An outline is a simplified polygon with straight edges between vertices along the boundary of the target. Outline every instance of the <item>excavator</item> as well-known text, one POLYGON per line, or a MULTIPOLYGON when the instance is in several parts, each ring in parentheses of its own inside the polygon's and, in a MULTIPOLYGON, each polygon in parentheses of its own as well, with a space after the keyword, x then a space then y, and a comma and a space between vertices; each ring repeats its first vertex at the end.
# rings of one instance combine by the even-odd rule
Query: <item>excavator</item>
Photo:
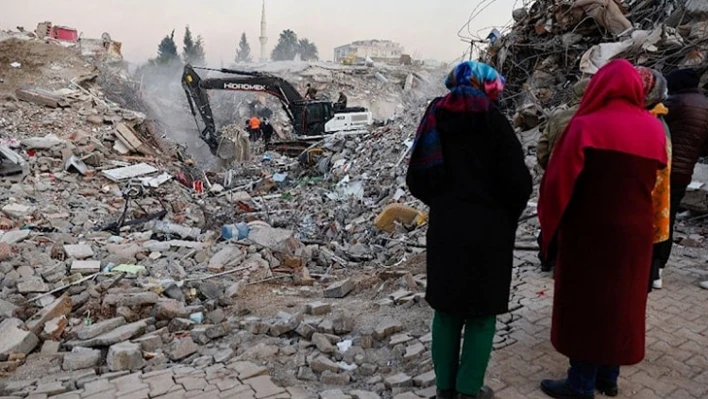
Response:
POLYGON ((205 126, 200 133, 201 139, 208 144, 212 154, 224 159, 230 159, 233 146, 217 129, 209 101, 208 90, 226 90, 265 93, 276 97, 281 102, 283 109, 292 123, 295 137, 306 143, 308 139, 338 132, 362 130, 373 123, 372 113, 365 108, 359 107, 342 108, 328 101, 307 100, 298 92, 294 86, 284 79, 264 72, 244 71, 223 68, 217 69, 192 66, 188 64, 183 68, 182 85, 187 97, 191 111, 194 117, 199 114, 205 126), (201 78, 195 70, 214 71, 233 76, 213 78, 201 78))

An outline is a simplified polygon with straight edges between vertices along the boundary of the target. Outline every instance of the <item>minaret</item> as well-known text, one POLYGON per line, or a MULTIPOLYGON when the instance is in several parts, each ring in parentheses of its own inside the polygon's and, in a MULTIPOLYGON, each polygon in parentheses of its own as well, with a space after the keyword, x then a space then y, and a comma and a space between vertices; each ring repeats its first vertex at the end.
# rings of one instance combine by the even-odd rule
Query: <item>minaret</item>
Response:
POLYGON ((260 52, 260 62, 266 62, 268 59, 266 52, 266 46, 268 39, 266 35, 266 23, 265 4, 265 0, 263 0, 262 8, 261 23, 261 27, 259 40, 261 45, 260 52))

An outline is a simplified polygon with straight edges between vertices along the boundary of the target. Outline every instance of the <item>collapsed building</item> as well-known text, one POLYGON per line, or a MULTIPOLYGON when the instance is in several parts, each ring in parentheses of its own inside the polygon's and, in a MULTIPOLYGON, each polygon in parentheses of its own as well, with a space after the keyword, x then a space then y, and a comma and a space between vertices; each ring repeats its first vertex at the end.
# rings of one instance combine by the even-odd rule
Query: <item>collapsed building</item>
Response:
MULTIPOLYGON (((197 392, 212 395, 193 378, 204 377, 224 397, 347 398, 342 389, 357 398, 428 397, 434 395, 429 316, 425 301, 425 206, 411 196, 405 185, 406 161, 420 116, 431 98, 442 93, 445 68, 428 70, 411 66, 351 66, 301 62, 254 64, 247 68, 279 75, 303 91, 308 82, 327 97, 345 90, 352 104, 370 109, 377 123, 365 135, 327 135, 296 157, 255 146, 250 156, 224 168, 210 168, 211 155, 201 141, 180 83, 181 70, 144 70, 132 75, 112 57, 19 32, 0 33, 0 298, 0 396, 119 395, 119 379, 132 387, 121 393, 144 397, 197 392)), ((631 2, 626 20, 638 29, 628 36, 617 30, 628 23, 604 24, 570 11, 573 2, 540 0, 527 9, 514 11, 515 27, 491 46, 487 56, 509 79, 505 105, 516 118, 532 169, 535 134, 549 111, 566 103, 572 83, 611 57, 623 56, 668 70, 706 49, 706 34, 695 36, 705 16, 698 1, 631 2), (624 53, 607 52, 602 43, 620 43, 624 53), (559 55, 557 44, 567 44, 559 55)), ((223 130, 239 131, 254 99, 274 111, 275 125, 287 136, 290 124, 274 98, 235 93, 212 94, 215 116, 223 130)), ((515 277, 530 272, 537 231, 532 199, 517 236, 515 277)), ((494 349, 513 346, 518 313, 499 316, 494 349)), ((701 245, 701 230, 686 223, 676 237, 686 245, 701 245)), ((514 284, 511 297, 513 312, 529 303, 514 284)), ((695 65, 705 72, 705 60, 695 65)))

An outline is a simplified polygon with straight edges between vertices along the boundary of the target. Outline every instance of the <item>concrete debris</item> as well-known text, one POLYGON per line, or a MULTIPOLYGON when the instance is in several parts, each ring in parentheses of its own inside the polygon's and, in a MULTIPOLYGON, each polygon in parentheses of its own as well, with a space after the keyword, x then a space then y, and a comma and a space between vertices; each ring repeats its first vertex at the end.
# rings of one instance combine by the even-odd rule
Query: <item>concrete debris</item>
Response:
POLYGON ((102 360, 102 355, 101 350, 77 347, 70 352, 65 354, 63 358, 62 369, 66 371, 72 371, 93 368, 99 365, 102 360))
POLYGON ((39 343, 39 340, 37 336, 31 332, 21 329, 22 324, 21 320, 9 318, 0 323, 0 335, 2 338, 0 341, 0 359, 5 359, 10 355, 16 353, 21 353, 26 355, 32 352, 39 343))
MULTIPOLYGON (((275 98, 258 101, 257 112, 267 108, 278 137, 266 149, 260 141, 251 143, 242 131, 244 116, 250 116, 253 94, 237 93, 227 99, 212 98, 221 134, 237 139, 237 160, 229 165, 203 149, 178 81, 164 81, 165 72, 136 76, 92 50, 92 40, 81 38, 81 48, 62 47, 33 38, 0 40, 0 52, 23 65, 12 74, 23 78, 0 84, 0 120, 0 170, 11 172, 0 193, 0 312, 2 336, 0 358, 42 351, 53 356, 56 373, 82 372, 120 375, 137 370, 174 373, 167 380, 156 374, 143 380, 149 385, 167 385, 158 395, 168 395, 171 388, 196 384, 180 371, 193 366, 216 382, 226 369, 254 388, 244 396, 280 398, 286 392, 267 377, 273 367, 280 375, 310 383, 320 390, 330 383, 347 389, 320 396, 374 399, 428 384, 430 345, 426 323, 402 323, 381 315, 390 310, 422 309, 425 279, 422 271, 398 270, 423 252, 425 245, 425 206, 410 196, 405 185, 406 162, 417 123, 429 100, 445 90, 441 83, 448 70, 409 65, 339 65, 303 62, 250 64, 246 68, 277 74, 291 82, 313 82, 325 97, 345 91, 351 105, 369 107, 378 123, 368 131, 323 136, 305 143, 291 136, 292 127, 275 98), (25 98, 17 102, 14 92, 28 84, 41 91, 20 91, 25 98), (420 377, 386 381, 399 373, 420 377), (179 101, 164 89, 177 87, 179 101), (40 60, 27 59, 27 54, 44 54, 40 60), (398 333, 407 335, 405 340, 392 339, 398 333), (47 65, 39 72, 28 66, 47 65), (365 322, 354 309, 367 313, 365 322)), ((48 392, 80 388, 86 396, 99 394, 97 381, 73 381, 64 376, 67 386, 42 386, 48 392)), ((106 54, 116 41, 106 40, 106 54)), ((144 396, 136 383, 135 397, 144 396)))
MULTIPOLYGON (((625 58, 636 64, 651 67, 666 73, 678 67, 692 67, 704 73, 708 64, 708 48, 703 40, 690 39, 692 31, 696 32, 708 18, 708 14, 701 12, 704 2, 671 0, 659 2, 640 1, 624 2, 609 0, 576 0, 572 2, 561 2, 553 0, 537 0, 531 7, 513 11, 515 23, 510 30, 491 44, 482 59, 494 66, 507 78, 506 91, 521 94, 504 102, 503 106, 514 114, 514 123, 523 130, 527 131, 545 123, 546 116, 556 108, 567 105, 571 101, 573 84, 584 76, 580 73, 593 74, 606 63, 615 58, 625 58)), ((536 140, 530 140, 532 147, 536 140)))

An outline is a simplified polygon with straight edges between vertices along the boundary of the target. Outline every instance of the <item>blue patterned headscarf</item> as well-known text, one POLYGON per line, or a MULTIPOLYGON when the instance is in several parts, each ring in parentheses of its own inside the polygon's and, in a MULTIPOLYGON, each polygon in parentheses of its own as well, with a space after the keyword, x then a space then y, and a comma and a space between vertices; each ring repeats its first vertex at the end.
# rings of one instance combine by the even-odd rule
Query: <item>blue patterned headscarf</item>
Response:
POLYGON ((439 109, 451 113, 486 113, 491 109, 492 105, 498 98, 504 88, 505 80, 494 68, 486 64, 474 61, 461 62, 454 68, 445 80, 445 85, 450 91, 445 96, 433 100, 426 111, 418 127, 411 155, 407 177, 407 184, 413 195, 427 203, 431 195, 436 192, 444 174, 442 146, 437 121, 439 109))
POLYGON ((504 77, 497 72, 494 68, 484 63, 473 61, 468 61, 461 63, 453 69, 446 79, 445 84, 448 89, 452 91, 459 90, 460 88, 469 87, 479 90, 493 101, 496 101, 503 90, 505 83, 504 77))

